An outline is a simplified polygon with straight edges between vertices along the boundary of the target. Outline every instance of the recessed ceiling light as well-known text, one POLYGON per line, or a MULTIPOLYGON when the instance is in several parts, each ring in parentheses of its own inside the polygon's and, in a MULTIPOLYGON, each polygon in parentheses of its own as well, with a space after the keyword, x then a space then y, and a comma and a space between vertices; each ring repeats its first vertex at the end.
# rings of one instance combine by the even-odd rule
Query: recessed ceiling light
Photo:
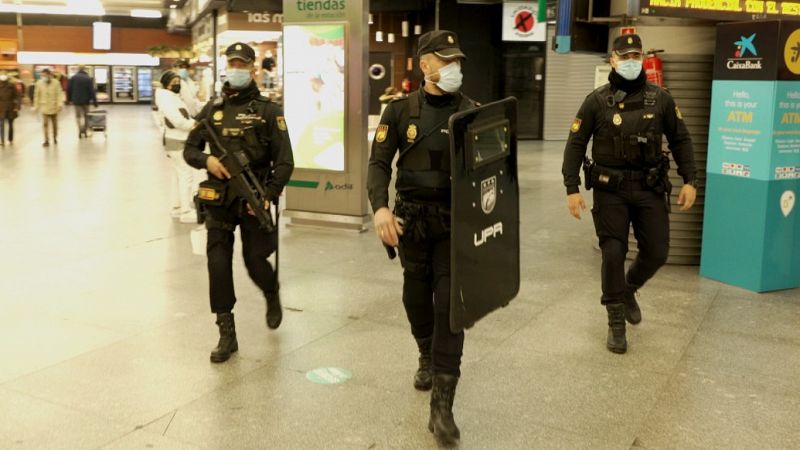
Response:
POLYGON ((131 17, 144 18, 161 18, 162 14, 160 10, 140 9, 133 9, 129 12, 131 17))

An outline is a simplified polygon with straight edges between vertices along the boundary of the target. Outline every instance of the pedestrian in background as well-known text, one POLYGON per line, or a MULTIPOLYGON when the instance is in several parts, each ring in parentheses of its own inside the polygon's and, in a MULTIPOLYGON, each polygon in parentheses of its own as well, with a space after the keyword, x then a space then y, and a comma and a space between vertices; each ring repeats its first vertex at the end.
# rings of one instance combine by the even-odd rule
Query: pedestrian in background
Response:
POLYGON ((193 197, 197 186, 194 182, 196 169, 192 168, 183 158, 183 152, 186 140, 195 123, 180 95, 182 85, 180 77, 174 71, 165 71, 161 78, 162 88, 157 89, 155 95, 157 111, 161 122, 160 126, 164 131, 164 144, 167 156, 174 166, 177 183, 177 194, 171 216, 179 218, 182 223, 197 223, 197 213, 194 207, 193 197))
POLYGON ((94 81, 87 73, 84 66, 79 66, 78 72, 69 79, 67 90, 67 102, 74 105, 79 131, 79 138, 87 136, 87 123, 88 119, 89 105, 92 104, 97 107, 96 91, 94 81))
POLYGON ((21 102, 21 97, 14 83, 10 80, 8 75, 4 71, 0 75, 0 145, 4 146, 6 140, 5 127, 7 122, 8 128, 8 139, 9 143, 13 142, 14 135, 13 124, 15 118, 17 117, 21 102))
POLYGON ((57 139, 58 135, 58 114, 61 110, 63 106, 63 89, 58 81, 53 80, 53 75, 50 69, 45 68, 41 74, 40 80, 36 83, 36 87, 34 93, 34 110, 41 114, 43 119, 44 135, 44 147, 49 147, 49 125, 52 124, 53 131, 52 135, 54 144, 58 143, 57 139))

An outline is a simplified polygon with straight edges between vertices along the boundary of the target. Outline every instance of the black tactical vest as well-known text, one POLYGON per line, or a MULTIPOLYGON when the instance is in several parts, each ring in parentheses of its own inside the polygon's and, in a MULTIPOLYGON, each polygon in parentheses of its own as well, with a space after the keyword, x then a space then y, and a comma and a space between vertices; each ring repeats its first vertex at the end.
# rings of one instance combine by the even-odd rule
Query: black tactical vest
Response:
POLYGON ((661 109, 658 104, 659 88, 649 84, 635 93, 629 95, 620 101, 614 97, 615 93, 608 84, 594 91, 597 100, 604 106, 603 111, 598 118, 599 122, 595 132, 592 150, 592 157, 600 166, 621 167, 654 167, 660 162, 663 130, 661 109))
POLYGON ((401 153, 397 163, 398 171, 398 191, 407 186, 426 188, 450 189, 450 139, 448 134, 441 132, 448 128, 448 119, 453 113, 474 107, 475 102, 459 93, 453 103, 440 107, 434 106, 425 101, 422 89, 408 96, 406 107, 399 109, 397 136, 401 153))
MULTIPOLYGON (((267 107, 269 100, 263 97, 257 97, 249 102, 241 104, 236 104, 222 99, 215 101, 210 111, 210 121, 222 143, 229 151, 235 152, 243 149, 249 157, 252 169, 257 171, 266 169, 270 167, 269 142, 267 123, 267 107)), ((215 150, 212 145, 212 154, 216 154, 215 150)))

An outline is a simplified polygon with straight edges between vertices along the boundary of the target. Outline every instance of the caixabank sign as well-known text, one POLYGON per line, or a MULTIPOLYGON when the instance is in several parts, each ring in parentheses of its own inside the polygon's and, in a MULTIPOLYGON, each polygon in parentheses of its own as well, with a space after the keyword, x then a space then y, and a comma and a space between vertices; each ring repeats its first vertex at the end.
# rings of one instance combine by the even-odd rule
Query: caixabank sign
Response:
POLYGON ((767 81, 800 80, 800 21, 752 21, 717 25, 717 42, 715 55, 714 80, 762 80, 767 81))
POLYGON ((711 117, 708 138, 708 156, 701 275, 759 292, 800 287, 800 218, 797 213, 797 196, 800 191, 800 21, 750 21, 718 25, 711 117))

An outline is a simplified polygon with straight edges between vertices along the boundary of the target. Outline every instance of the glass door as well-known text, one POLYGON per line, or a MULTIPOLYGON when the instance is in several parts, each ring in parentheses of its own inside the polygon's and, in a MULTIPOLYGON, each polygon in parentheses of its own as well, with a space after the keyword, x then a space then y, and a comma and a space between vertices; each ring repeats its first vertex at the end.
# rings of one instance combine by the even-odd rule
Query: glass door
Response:
POLYGON ((112 94, 114 103, 129 103, 137 101, 136 84, 136 80, 135 76, 136 72, 136 68, 132 66, 112 66, 112 77, 113 89, 112 94))
POLYGON ((111 94, 109 67, 107 66, 93 66, 93 73, 95 80, 97 92, 96 96, 98 103, 109 103, 111 100, 110 92, 111 94))
POLYGON ((137 70, 138 102, 148 102, 152 100, 153 96, 153 88, 152 84, 153 80, 153 69, 148 67, 139 67, 137 70))

